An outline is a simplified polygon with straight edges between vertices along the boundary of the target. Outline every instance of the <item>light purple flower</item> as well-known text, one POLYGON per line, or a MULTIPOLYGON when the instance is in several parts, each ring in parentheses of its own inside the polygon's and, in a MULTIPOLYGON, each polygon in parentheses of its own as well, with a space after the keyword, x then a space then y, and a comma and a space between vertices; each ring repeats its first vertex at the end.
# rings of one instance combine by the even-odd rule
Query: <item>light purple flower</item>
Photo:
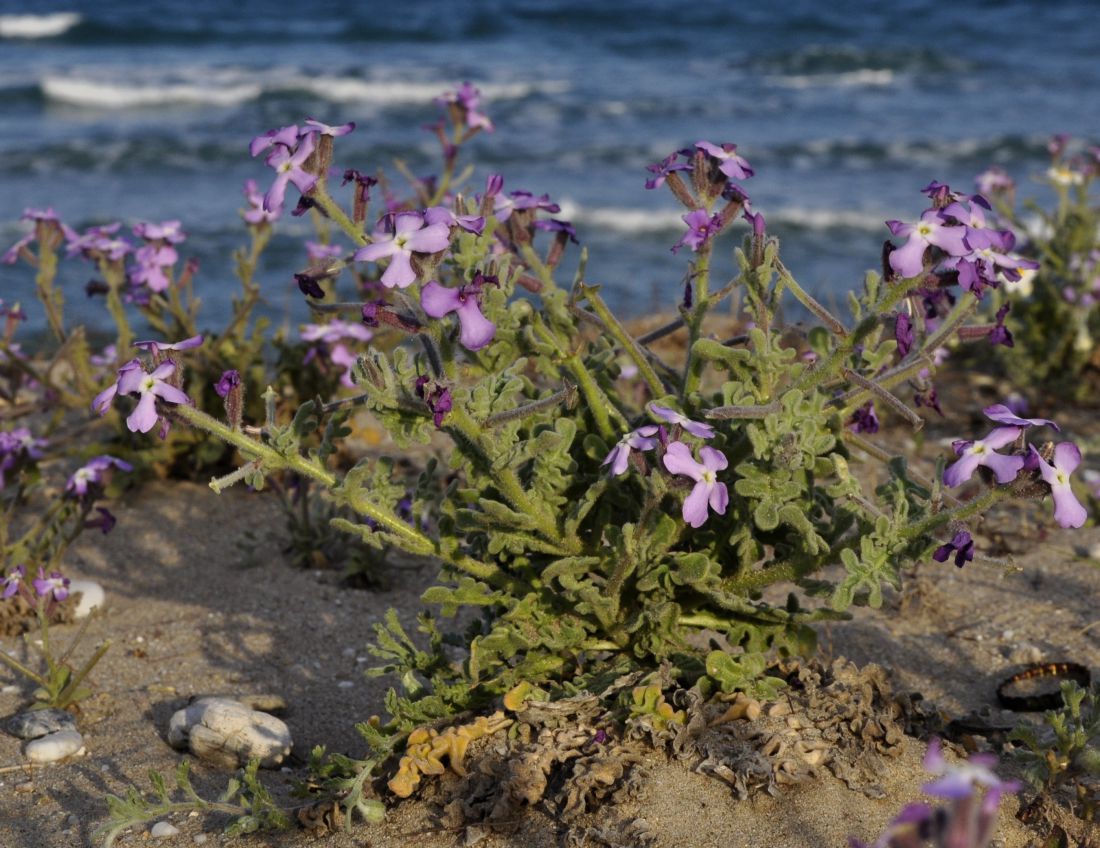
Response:
POLYGON ((448 288, 433 280, 424 285, 421 294, 421 305, 427 315, 433 318, 440 319, 454 311, 457 315, 460 327, 459 341, 468 350, 478 350, 490 343, 495 334, 495 325, 482 314, 480 306, 481 291, 484 285, 495 280, 479 274, 471 282, 456 288, 448 288))
POLYGON ((302 166, 312 154, 316 145, 314 133, 309 133, 300 139, 293 151, 280 143, 275 145, 273 150, 264 162, 276 171, 276 178, 264 196, 263 205, 264 210, 281 210, 284 204, 287 185, 291 182, 304 194, 313 189, 319 177, 304 170, 302 166))
POLYGON ((682 220, 689 226, 688 232, 671 248, 672 252, 676 253, 685 245, 689 246, 693 251, 697 251, 713 236, 718 233, 721 226, 721 219, 719 215, 708 216, 707 211, 699 209, 688 213, 682 216, 682 220))
POLYGON ((892 269, 903 278, 916 277, 923 269, 923 256, 930 246, 939 247, 951 256, 963 256, 970 252, 964 241, 966 228, 948 221, 939 210, 929 209, 924 212, 917 224, 908 224, 895 220, 885 222, 893 235, 908 239, 905 245, 892 251, 889 256, 889 263, 892 269))
POLYGON ((712 438, 716 432, 712 426, 703 422, 698 422, 688 418, 678 411, 651 402, 647 408, 653 414, 672 424, 678 425, 691 434, 704 439, 712 438))
POLYGON ((164 380, 174 372, 176 365, 172 360, 167 360, 150 373, 145 372, 139 360, 134 359, 124 365, 118 372, 116 383, 104 390, 93 400, 92 408, 101 415, 107 411, 117 394, 123 395, 136 393, 140 395, 138 405, 126 420, 128 429, 133 432, 149 432, 158 420, 155 401, 158 396, 166 402, 175 404, 190 403, 190 399, 184 392, 164 380))
MULTIPOLYGON (((116 381, 94 398, 91 405, 93 410, 102 416, 112 404, 121 384, 126 380, 129 373, 136 370, 141 371, 141 361, 135 358, 122 365, 117 371, 116 381)), ((128 393, 123 390, 123 394, 128 393)))
POLYGON ((300 329, 300 336, 304 341, 328 344, 333 344, 345 339, 351 339, 363 342, 369 341, 373 336, 372 331, 360 323, 347 322, 341 319, 334 319, 324 324, 305 324, 300 329))
POLYGON ((18 565, 8 573, 4 579, 0 584, 3 588, 0 594, 0 598, 7 599, 18 593, 25 579, 26 569, 24 565, 18 565))
POLYGON ((1051 426, 1055 431, 1060 431, 1060 427, 1052 420, 1037 418, 1032 419, 1020 417, 1005 404, 994 404, 983 409, 983 413, 990 419, 999 424, 1007 426, 1025 428, 1031 426, 1051 426))
POLYGON ((930 741, 924 760, 925 769, 935 775, 942 775, 937 779, 923 786, 922 791, 930 795, 947 799, 958 799, 970 797, 976 787, 981 786, 997 796, 998 801, 1001 794, 1018 791, 1021 787, 1017 781, 1003 781, 991 768, 998 762, 995 756, 988 754, 973 754, 963 763, 948 765, 942 751, 940 739, 934 738, 930 741))
POLYGON ((700 141, 695 144, 695 147, 705 152, 719 163, 719 169, 725 176, 735 179, 746 179, 752 177, 754 173, 753 169, 745 159, 736 153, 736 145, 727 143, 720 146, 706 141, 700 141))
POLYGON ((154 292, 163 292, 171 285, 167 272, 178 260, 178 253, 174 248, 168 245, 147 244, 136 251, 134 255, 137 265, 129 270, 130 281, 136 285, 144 285, 154 292))
POLYGON ((348 122, 338 126, 334 126, 323 123, 312 118, 307 118, 304 122, 305 126, 310 130, 322 135, 337 137, 346 135, 353 131, 356 127, 355 122, 348 122))
POLYGON ((77 497, 82 497, 86 495, 91 487, 102 485, 105 474, 110 468, 114 467, 124 471, 133 471, 132 465, 126 461, 107 455, 102 455, 93 458, 86 464, 74 472, 69 478, 65 487, 66 492, 77 497))
POLYGON ((349 388, 354 387, 354 368, 358 359, 357 355, 342 343, 335 343, 329 350, 329 360, 344 369, 340 379, 341 384, 349 388))
POLYGON ((639 450, 646 451, 655 448, 660 441, 655 437, 659 429, 658 425, 645 425, 625 434, 603 461, 602 466, 611 465, 611 476, 618 476, 624 473, 627 469, 631 450, 639 450))
POLYGON ((51 596, 57 601, 63 601, 68 596, 70 580, 58 572, 51 572, 47 578, 43 568, 39 567, 37 578, 33 580, 33 586, 39 598, 51 596))
POLYGON ((491 132, 495 129, 492 121, 485 115, 478 111, 480 104, 480 93, 478 89, 468 82, 464 82, 456 91, 446 93, 435 100, 439 105, 457 105, 464 114, 466 125, 471 128, 483 129, 487 132, 491 132))
POLYGON ((340 245, 334 244, 323 244, 311 241, 306 241, 305 246, 308 258, 312 262, 317 263, 340 257, 344 251, 340 245))
POLYGON ((448 226, 457 226, 466 231, 479 235, 483 232, 485 220, 483 216, 465 215, 457 215, 447 207, 441 206, 436 206, 425 209, 424 218, 427 225, 442 223, 448 226))
POLYGON ((646 170, 655 176, 645 181, 645 188, 650 190, 659 188, 663 185, 668 175, 674 172, 684 170, 691 170, 693 165, 689 162, 679 162, 678 158, 683 151, 678 151, 671 154, 660 162, 649 165, 646 170))
POLYGON ((975 184, 979 193, 991 195, 1000 192, 1008 192, 1015 189, 1015 182, 1004 169, 997 166, 991 166, 975 177, 975 184))
POLYGON ((724 515, 728 505, 728 491, 726 485, 717 481, 717 472, 728 467, 728 461, 724 454, 714 448, 704 447, 700 449, 701 463, 695 460, 689 447, 683 442, 676 441, 669 444, 663 459, 664 466, 670 473, 689 477, 695 481, 695 486, 684 502, 682 509, 683 520, 695 529, 701 527, 709 517, 708 506, 717 514, 724 515))
POLYGON ((1043 480, 1049 484, 1055 507, 1054 516, 1057 523, 1064 528, 1079 528, 1084 524, 1088 516, 1087 512, 1076 498, 1068 477, 1081 464, 1081 452, 1073 442, 1061 442, 1054 448, 1053 464, 1047 463, 1033 446, 1030 446, 1032 461, 1037 462, 1043 480))
POLYGON ((394 217, 394 231, 392 235, 383 231, 373 233, 374 242, 358 250, 354 256, 355 260, 377 261, 388 256, 391 260, 380 280, 384 286, 406 288, 417 280, 417 275, 411 264, 412 253, 433 253, 447 249, 449 242, 449 227, 443 223, 425 224, 423 216, 417 213, 401 213, 394 217))
POLYGON ((243 192, 251 208, 241 213, 247 224, 254 225, 275 222, 281 215, 281 209, 268 210, 264 208, 264 198, 255 180, 249 179, 244 183, 243 192))
POLYGON ((960 458, 944 471, 943 483, 950 488, 956 487, 969 480, 979 466, 989 467, 994 473, 998 483, 1005 484, 1014 480, 1026 461, 1022 456, 997 454, 996 449, 1004 447, 1014 442, 1023 431, 1022 427, 1006 426, 996 428, 983 440, 968 441, 962 440, 953 443, 953 449, 960 458))
POLYGON ((186 238, 186 234, 183 230, 179 220, 171 220, 156 224, 145 222, 140 222, 133 227, 134 234, 148 241, 154 241, 161 240, 173 245, 183 242, 186 238))
POLYGON ((223 373, 215 385, 215 392, 223 399, 227 397, 234 388, 241 385, 241 377, 239 372, 235 369, 230 369, 223 372, 223 373))
POLYGON ((494 214, 498 221, 502 223, 508 220, 513 211, 522 211, 531 209, 544 211, 550 214, 556 214, 561 211, 560 205, 552 201, 547 193, 536 197, 531 191, 517 190, 506 196, 498 193, 495 197, 494 206, 494 214))
POLYGON ((298 142, 300 133, 297 124, 276 129, 272 129, 263 134, 252 139, 249 149, 250 154, 253 158, 265 150, 277 145, 291 150, 298 142))

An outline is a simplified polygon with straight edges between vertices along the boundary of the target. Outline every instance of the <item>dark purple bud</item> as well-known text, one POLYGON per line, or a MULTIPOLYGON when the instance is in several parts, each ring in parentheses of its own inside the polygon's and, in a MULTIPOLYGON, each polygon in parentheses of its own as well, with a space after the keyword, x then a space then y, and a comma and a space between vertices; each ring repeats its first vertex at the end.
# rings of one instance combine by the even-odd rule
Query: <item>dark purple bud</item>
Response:
POLYGON ((85 521, 84 528, 91 529, 100 528, 103 534, 107 534, 113 529, 117 522, 117 520, 109 510, 103 507, 95 507, 96 512, 101 513, 98 517, 91 519, 85 521))
POLYGON ((874 408, 873 402, 869 401, 863 406, 856 410, 848 423, 854 432, 861 433, 877 433, 880 427, 880 423, 874 408))
POLYGON ((92 297, 98 295, 106 295, 109 291, 109 287, 106 282, 97 280, 89 280, 85 287, 85 292, 88 297, 92 297))
POLYGON ((224 372, 215 385, 215 391, 222 399, 226 398, 231 390, 242 383, 239 372, 233 368, 224 372))
POLYGON ((291 213, 293 217, 300 217, 310 210, 315 209, 321 212, 324 217, 328 217, 327 213, 311 198, 303 195, 299 199, 295 208, 291 213))
POLYGON ((953 553, 956 567, 962 568, 966 562, 973 560, 973 553, 974 543, 968 531, 959 531, 950 542, 939 547, 933 554, 933 559, 939 562, 945 562, 953 553))
POLYGON ((297 283, 299 288, 304 295, 320 299, 325 298, 325 292, 320 286, 317 278, 307 273, 295 273, 294 278, 297 283))
POLYGON ((906 313, 899 313, 895 322, 895 337, 897 344, 897 350, 900 357, 904 359, 911 350, 915 340, 910 319, 906 313))
POLYGON ((1014 347, 1014 340, 1011 333, 1004 324, 1004 320, 1010 309, 1010 304, 1006 303, 996 312, 996 324, 991 332, 989 337, 991 344, 997 345, 998 344, 1010 347, 1014 347))

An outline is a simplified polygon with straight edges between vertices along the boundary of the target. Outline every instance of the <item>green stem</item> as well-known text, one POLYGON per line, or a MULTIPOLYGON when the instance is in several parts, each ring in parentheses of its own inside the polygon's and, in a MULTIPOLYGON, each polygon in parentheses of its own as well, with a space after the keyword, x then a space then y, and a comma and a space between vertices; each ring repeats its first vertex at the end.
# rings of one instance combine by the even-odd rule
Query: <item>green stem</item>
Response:
POLYGON ((542 261, 535 251, 531 243, 526 243, 520 246, 520 252, 523 259, 530 269, 535 272, 536 277, 550 290, 556 289, 557 285, 553 277, 552 272, 542 261))
POLYGON ((21 663, 5 651, 0 650, 0 661, 6 663, 16 671, 35 682, 43 688, 48 688, 48 684, 46 679, 21 663))
POLYGON ((638 368, 640 374, 647 385, 653 398, 663 397, 665 389, 649 361, 645 351, 627 331, 601 298, 596 287, 587 286, 582 283, 577 287, 592 306, 596 314, 603 322, 607 330, 624 350, 638 368))
POLYGON ((100 261, 100 269, 104 274, 108 289, 106 299, 108 310, 117 327, 118 333, 116 343, 116 356, 119 363, 127 356, 127 352, 134 338, 120 294, 124 281, 120 268, 116 268, 114 264, 104 261, 100 261))
POLYGON ((80 684, 105 654, 112 644, 109 639, 99 645, 93 655, 71 679, 64 689, 55 696, 55 706, 62 708, 67 707, 68 699, 76 691, 80 684))
POLYGON ((702 362, 695 348, 695 343, 701 336, 703 321, 709 306, 708 302, 712 242, 708 241, 699 253, 690 284, 692 285, 694 305, 687 320, 689 335, 688 347, 689 355, 685 367, 681 400, 686 401, 687 397, 698 389, 703 371, 702 362))
POLYGON ((901 531, 902 538, 911 539, 928 534, 937 529, 952 522, 964 522, 976 514, 983 513, 999 502, 1014 495, 1011 486, 998 486, 990 489, 980 496, 952 510, 942 511, 928 516, 921 521, 901 531))
POLYGON ((317 184, 310 197, 323 212, 347 235, 358 245, 369 244, 369 240, 362 230, 343 210, 335 201, 328 192, 326 181, 322 179, 317 184))
POLYGON ((47 239, 39 239, 38 267, 35 279, 37 294, 45 309, 48 323, 52 332, 60 343, 64 343, 66 338, 63 326, 63 294, 53 286, 57 271, 57 256, 47 239))

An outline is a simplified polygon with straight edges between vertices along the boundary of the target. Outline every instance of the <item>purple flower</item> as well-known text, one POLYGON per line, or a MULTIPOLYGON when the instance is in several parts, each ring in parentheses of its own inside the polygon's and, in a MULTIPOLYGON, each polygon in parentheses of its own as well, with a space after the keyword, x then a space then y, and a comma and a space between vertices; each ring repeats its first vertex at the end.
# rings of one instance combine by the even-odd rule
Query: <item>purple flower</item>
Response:
POLYGON ((893 235, 908 239, 905 245, 892 251, 889 256, 889 263, 892 269, 903 278, 915 277, 923 271, 923 256, 930 246, 939 247, 951 256, 963 256, 970 252, 964 242, 966 228, 950 222, 939 210, 929 209, 924 212, 917 224, 908 224, 895 220, 885 222, 893 235))
POLYGON ((498 221, 502 223, 508 220, 513 211, 536 210, 541 210, 551 214, 556 214, 561 211, 560 205, 551 201, 548 193, 536 197, 532 192, 521 190, 516 190, 505 196, 498 193, 495 198, 494 205, 494 214, 498 221))
POLYGON ((273 222, 281 216, 281 209, 268 210, 264 208, 264 199, 255 180, 249 179, 244 183, 243 192, 251 208, 241 213, 247 224, 256 225, 273 222))
POLYGON ((26 573, 26 569, 24 565, 18 565, 8 573, 4 579, 0 584, 3 588, 0 594, 0 598, 7 599, 18 593, 24 582, 26 573))
POLYGON ((436 206, 425 209, 424 218, 426 224, 430 225, 440 223, 446 224, 448 227, 457 226, 466 231, 479 235, 483 232, 485 220, 483 216, 457 215, 449 209, 443 206, 436 206))
POLYGON ((715 433, 714 428, 708 424, 692 420, 675 410, 651 402, 647 408, 653 414, 672 424, 678 425, 691 434, 704 439, 712 438, 715 433))
POLYGON ((671 249, 675 254, 685 245, 689 246, 693 251, 699 251, 709 239, 718 233, 721 227, 721 219, 719 215, 708 216, 707 211, 699 209, 688 213, 682 216, 682 220, 688 225, 689 230, 671 249))
POLYGON ((912 348, 915 341, 911 320, 907 313, 899 313, 896 319, 894 332, 899 356, 904 359, 908 354, 912 348))
POLYGON ((568 221, 556 219, 540 220, 534 222, 533 226, 535 229, 550 232, 563 233, 575 244, 579 244, 575 227, 568 221))
POLYGON ((335 343, 329 350, 329 360, 343 369, 340 379, 341 384, 349 388, 354 387, 354 367, 359 357, 341 343, 335 343))
POLYGON ((203 342, 205 338, 201 335, 197 335, 175 343, 169 343, 159 342, 154 340, 133 342, 132 346, 141 349, 149 351, 155 356, 164 351, 181 351, 199 347, 203 342))
POLYGON ((433 381, 428 376, 420 376, 415 382, 414 390, 417 396, 425 402, 433 417, 433 421, 436 427, 440 428, 447 413, 453 409, 453 399, 449 388, 433 381))
POLYGON ((323 244, 311 241, 306 241, 305 245, 309 261, 317 263, 340 257, 343 252, 343 248, 339 245, 333 244, 323 244))
POLYGON ((140 399, 137 406, 126 420, 127 426, 132 432, 148 432, 156 423, 158 418, 155 402, 156 397, 173 404, 190 403, 190 399, 184 392, 164 380, 175 371, 175 362, 167 360, 150 373, 145 372, 139 360, 134 359, 119 368, 117 381, 98 395, 92 402, 92 408, 101 415, 105 414, 117 394, 140 394, 140 399))
POLYGON ((953 448, 960 458, 944 471, 943 483, 950 488, 956 487, 970 479, 977 468, 983 466, 990 468, 994 473, 999 484, 1005 484, 1014 480, 1026 461, 1022 456, 997 454, 994 450, 1011 444, 1023 432, 1023 428, 1013 426, 997 427, 983 440, 969 441, 961 440, 954 443, 953 448))
POLYGON ((390 288, 396 287, 405 288, 417 280, 417 275, 411 264, 412 253, 433 253, 447 249, 450 241, 449 227, 443 223, 426 224, 423 216, 417 213, 401 213, 394 217, 394 231, 392 235, 383 231, 373 233, 374 242, 358 250, 354 256, 355 260, 377 261, 388 256, 391 260, 381 278, 383 285, 390 288))
POLYGON ((671 154, 660 162, 649 165, 646 170, 655 175, 645 181, 645 189, 656 189, 663 185, 668 175, 673 172, 692 169, 690 162, 678 162, 680 151, 671 154))
POLYGON ((718 162, 719 170, 726 176, 733 179, 746 179, 752 177, 754 173, 753 169, 745 159, 736 153, 736 145, 727 143, 719 146, 706 141, 700 141, 695 144, 696 148, 702 150, 718 162))
POLYGON ((460 328, 460 343, 469 350, 478 350, 490 343, 495 334, 495 325, 482 314, 480 304, 482 288, 487 282, 495 282, 495 278, 487 278, 479 273, 471 282, 456 288, 448 288, 433 280, 424 285, 421 294, 421 305, 427 315, 438 320, 454 311, 457 315, 460 328))
POLYGON ((939 562, 944 562, 954 553, 956 566, 961 568, 968 561, 972 561, 974 544, 971 535, 966 531, 960 531, 953 537, 952 541, 941 546, 933 553, 933 559, 939 562))
POLYGON ((763 238, 766 233, 766 221, 762 213, 753 213, 746 207, 742 216, 745 221, 749 223, 753 230, 754 237, 758 240, 763 238))
POLYGON ((170 286, 170 280, 167 273, 178 260, 178 253, 174 248, 168 245, 147 244, 136 251, 134 255, 137 265, 130 269, 129 276, 132 283, 136 285, 144 285, 154 292, 163 292, 170 286))
POLYGON ((117 519, 107 508, 96 506, 95 511, 99 513, 98 517, 84 521, 84 529, 100 529, 104 535, 108 534, 114 527, 117 523, 117 519))
POLYGON ((1043 480, 1049 484, 1055 507, 1054 516, 1057 523, 1064 528, 1079 528, 1084 524, 1088 516, 1087 512, 1077 499, 1070 484, 1069 476, 1081 463, 1081 452, 1073 442, 1061 442, 1054 448, 1053 464, 1047 463, 1033 446, 1030 446, 1032 461, 1037 462, 1043 480))
POLYGON ((627 470, 630 452, 632 450, 641 450, 646 451, 655 448, 660 441, 655 437, 659 429, 657 425, 646 425, 626 433, 609 453, 601 465, 611 465, 611 476, 619 476, 627 470))
POLYGON ((942 746, 939 739, 933 738, 929 744, 924 761, 925 769, 935 775, 942 775, 937 779, 923 786, 921 790, 927 794, 946 799, 959 799, 971 796, 977 786, 983 787, 999 799, 1002 794, 1019 791, 1020 785, 1017 781, 1002 781, 991 768, 997 763, 996 756, 988 754, 972 754, 965 763, 948 766, 942 752, 942 746))
POLYGON ((990 342, 995 345, 1000 344, 1009 347, 1014 347, 1014 340, 1011 333, 1004 324, 1004 320, 1010 309, 1010 303, 1005 303, 997 312, 995 318, 996 322, 994 327, 989 336, 990 342))
POLYGON ((178 244, 186 240, 186 234, 183 230, 179 220, 171 220, 156 224, 145 222, 140 222, 133 226, 134 234, 148 241, 164 241, 170 244, 178 244))
POLYGON ((1051 426, 1055 431, 1060 431, 1060 427, 1052 420, 1039 418, 1031 419, 1021 417, 1008 406, 1004 404, 995 404, 983 409, 983 413, 990 419, 999 424, 1007 426, 1025 428, 1031 426, 1051 426))
POLYGON ((880 422, 878 418, 872 401, 870 401, 856 410, 847 424, 855 433, 877 433, 880 427, 880 422))
POLYGON ((694 528, 702 527, 709 515, 708 506, 717 514, 724 515, 728 505, 728 491, 726 485, 717 481, 717 472, 726 468, 728 464, 727 458, 718 450, 708 447, 700 448, 701 463, 695 460, 689 447, 683 442, 675 441, 669 444, 663 459, 664 466, 670 473, 689 477, 695 481, 695 486, 683 503, 682 514, 684 521, 694 528))
POLYGON ((992 195, 1002 192, 1009 192, 1015 190, 1015 182, 1004 169, 997 166, 991 166, 975 177, 975 184, 978 192, 984 195, 992 195))
POLYGON ((487 132, 491 132, 495 129, 492 121, 485 115, 478 111, 480 104, 480 91, 468 82, 464 82, 456 91, 446 93, 435 100, 440 105, 456 105, 463 114, 466 125, 471 128, 483 129, 487 132))
POLYGON ((338 126, 334 126, 323 123, 312 118, 308 118, 303 122, 308 129, 321 135, 327 135, 333 137, 345 136, 354 130, 356 126, 355 122, 349 122, 338 126))
POLYGON ((112 467, 125 471, 133 471, 132 465, 126 461, 107 455, 101 455, 92 459, 85 465, 75 471, 69 478, 65 487, 66 492, 77 497, 82 497, 86 495, 91 487, 102 485, 105 473, 112 467))
POLYGON ((36 593, 40 598, 51 596, 58 601, 63 601, 68 596, 70 580, 58 572, 51 572, 47 578, 43 568, 39 567, 37 578, 32 581, 36 593))
POLYGON ((277 129, 272 129, 263 134, 252 139, 249 149, 250 156, 254 157, 265 150, 277 145, 281 146, 289 150, 293 148, 298 142, 300 134, 298 125, 292 125, 277 129))
POLYGON ((339 319, 334 319, 325 324, 308 324, 301 326, 300 335, 304 341, 332 344, 344 339, 350 339, 363 342, 368 341, 374 336, 371 330, 357 322, 349 322, 339 319))
POLYGON ((270 211, 283 209, 287 185, 291 182, 304 194, 313 189, 319 177, 304 170, 302 166, 315 150, 315 133, 309 133, 300 139, 293 150, 281 143, 275 144, 265 163, 276 171, 276 179, 263 197, 263 209, 270 211))
POLYGON ((222 399, 226 398, 233 389, 241 384, 241 378, 239 372, 235 369, 229 369, 224 372, 215 385, 215 391, 222 399))

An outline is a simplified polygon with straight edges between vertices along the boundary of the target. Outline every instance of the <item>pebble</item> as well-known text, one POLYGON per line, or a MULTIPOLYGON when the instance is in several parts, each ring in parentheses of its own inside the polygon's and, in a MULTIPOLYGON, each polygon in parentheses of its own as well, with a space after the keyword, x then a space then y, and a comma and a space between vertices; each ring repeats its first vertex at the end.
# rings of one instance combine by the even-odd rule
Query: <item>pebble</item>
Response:
POLYGON ((105 592, 101 585, 94 581, 79 579, 72 579, 69 588, 70 593, 81 593, 81 597, 74 613, 75 618, 80 619, 90 614, 94 609, 102 607, 105 601, 105 592))
POLYGON ((76 754, 83 749, 83 738, 80 733, 75 730, 63 730, 33 740, 27 743, 24 749, 24 753, 27 759, 33 762, 42 763, 54 762, 76 754))
POLYGON ((20 688, 16 685, 12 684, 9 684, 0 689, 0 694, 8 695, 13 694, 17 694, 20 692, 20 688))
POLYGON ((151 836, 156 839, 171 837, 179 834, 179 830, 169 822, 165 821, 160 821, 153 825, 150 832, 151 836))
POLYGON ((1100 542, 1096 542, 1088 546, 1087 553, 1089 557, 1095 560, 1100 560, 1100 542))
POLYGON ((290 752, 293 742, 287 725, 279 719, 264 712, 254 710, 236 700, 218 697, 199 698, 171 717, 168 730, 168 742, 172 747, 182 750, 189 750, 199 758, 229 768, 244 766, 251 758, 258 758, 263 768, 277 767, 290 752))
POLYGON ((1040 648, 1032 644, 1023 643, 1015 647, 1009 656, 1009 660, 1013 663, 1020 664, 1034 664, 1042 661, 1043 655, 1040 648))
POLYGON ((20 739, 30 740, 45 736, 62 731, 76 731, 75 719, 72 714, 60 709, 45 709, 43 710, 30 710, 15 714, 4 720, 1 726, 8 733, 20 739))
POLYGON ((207 839, 207 835, 202 833, 196 834, 193 838, 193 842, 198 845, 206 843, 207 839))

